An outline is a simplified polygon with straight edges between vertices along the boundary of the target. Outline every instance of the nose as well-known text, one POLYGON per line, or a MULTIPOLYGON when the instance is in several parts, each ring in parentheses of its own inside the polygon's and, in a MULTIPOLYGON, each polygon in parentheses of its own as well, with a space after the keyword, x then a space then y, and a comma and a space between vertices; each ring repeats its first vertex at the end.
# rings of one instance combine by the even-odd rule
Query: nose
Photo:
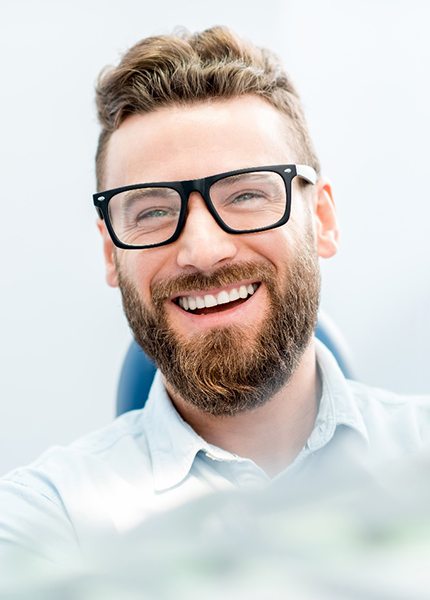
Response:
POLYGON ((182 268, 191 267, 202 272, 208 272, 222 265, 236 256, 237 252, 237 237, 222 230, 208 210, 202 196, 197 192, 193 192, 189 198, 187 219, 178 241, 179 247, 177 258, 177 264, 182 268))

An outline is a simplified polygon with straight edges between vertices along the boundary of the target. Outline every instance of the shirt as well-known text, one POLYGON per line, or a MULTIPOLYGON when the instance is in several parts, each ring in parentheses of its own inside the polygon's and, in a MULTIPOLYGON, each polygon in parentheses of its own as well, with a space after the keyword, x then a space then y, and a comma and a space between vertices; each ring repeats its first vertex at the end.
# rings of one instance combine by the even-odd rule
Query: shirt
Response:
MULTIPOLYGON (((124 532, 151 516, 211 491, 243 487, 264 486, 270 483, 269 476, 251 460, 238 456, 206 442, 183 420, 175 409, 164 388, 161 374, 157 371, 145 408, 122 415, 105 428, 84 437, 65 447, 53 447, 29 466, 16 469, 0 480, 0 557, 15 548, 58 562, 90 546, 96 532, 115 536, 124 532)), ((305 445, 292 464, 276 478, 287 477, 292 485, 299 474, 311 470, 312 478, 318 477, 322 487, 332 485, 327 464, 338 475, 343 464, 343 476, 347 476, 358 466, 392 460, 417 451, 430 439, 430 397, 406 397, 346 380, 329 350, 316 340, 317 361, 322 383, 322 393, 314 428, 305 445)))

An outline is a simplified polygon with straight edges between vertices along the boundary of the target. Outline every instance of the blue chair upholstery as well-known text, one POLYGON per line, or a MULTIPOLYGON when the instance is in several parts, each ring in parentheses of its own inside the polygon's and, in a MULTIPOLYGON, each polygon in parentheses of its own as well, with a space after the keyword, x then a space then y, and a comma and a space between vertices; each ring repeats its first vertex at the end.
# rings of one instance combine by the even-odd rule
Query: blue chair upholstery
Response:
POLYGON ((121 371, 117 393, 117 401, 116 412, 117 416, 128 411, 143 407, 146 402, 148 395, 156 370, 156 366, 133 339, 126 354, 121 371))
MULTIPOLYGON (((116 410, 117 416, 125 412, 143 407, 146 402, 156 369, 154 364, 143 351, 136 342, 132 340, 125 357, 121 372, 117 393, 117 403, 116 410)), ((339 331, 331 320, 325 315, 320 313, 316 332, 316 336, 331 350, 346 378, 353 378, 347 347, 345 342, 339 331)))

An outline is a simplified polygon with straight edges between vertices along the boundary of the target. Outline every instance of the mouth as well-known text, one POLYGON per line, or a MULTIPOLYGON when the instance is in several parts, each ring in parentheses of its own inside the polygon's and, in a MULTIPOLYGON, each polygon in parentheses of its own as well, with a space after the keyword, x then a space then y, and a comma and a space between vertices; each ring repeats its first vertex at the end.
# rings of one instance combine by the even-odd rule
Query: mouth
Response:
POLYGON ((174 303, 184 311, 191 314, 198 315, 206 315, 216 312, 220 312, 231 309, 248 301, 251 296, 256 292, 260 285, 260 282, 252 282, 254 283, 241 284, 224 288, 215 292, 207 293, 197 293, 180 295, 172 299, 174 303))

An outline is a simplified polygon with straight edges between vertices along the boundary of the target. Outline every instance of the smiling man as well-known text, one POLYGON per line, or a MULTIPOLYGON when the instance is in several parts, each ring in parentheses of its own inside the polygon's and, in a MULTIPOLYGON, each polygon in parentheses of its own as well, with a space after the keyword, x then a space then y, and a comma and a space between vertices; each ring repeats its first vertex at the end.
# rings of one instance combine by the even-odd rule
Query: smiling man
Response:
POLYGON ((316 180, 316 172, 309 166, 297 165, 299 155, 288 129, 286 117, 262 97, 249 94, 232 98, 213 97, 184 105, 162 105, 152 112, 130 116, 112 133, 104 153, 102 185, 113 190, 95 195, 104 210, 100 227, 103 237, 109 284, 120 287, 126 314, 138 342, 160 367, 169 396, 182 418, 209 442, 243 456, 251 458, 270 472, 286 467, 312 431, 317 410, 319 390, 312 335, 316 323, 319 291, 318 254, 329 257, 336 249, 337 230, 329 185, 321 179, 312 192, 308 189, 316 180), (291 202, 293 183, 301 176, 305 185, 295 185, 291 202))
POLYGON ((101 128, 96 164, 98 192, 94 196, 103 244, 108 283, 121 291, 125 313, 136 340, 159 367, 146 408, 122 416, 110 426, 67 447, 50 450, 29 468, 15 470, 0 485, 0 537, 4 548, 18 545, 55 559, 72 547, 85 547, 94 529, 110 533, 124 531, 153 513, 214 489, 267 485, 274 478, 292 483, 303 472, 313 481, 327 481, 328 468, 340 475, 416 451, 429 436, 428 399, 406 399, 345 380, 331 353, 314 338, 320 291, 319 259, 332 257, 337 251, 338 229, 330 184, 323 176, 308 134, 299 99, 277 57, 244 41, 220 26, 196 35, 162 36, 143 40, 126 53, 118 66, 103 72, 97 87, 97 104, 101 128), (46 540, 57 540, 55 547, 41 542, 40 531, 46 540))

